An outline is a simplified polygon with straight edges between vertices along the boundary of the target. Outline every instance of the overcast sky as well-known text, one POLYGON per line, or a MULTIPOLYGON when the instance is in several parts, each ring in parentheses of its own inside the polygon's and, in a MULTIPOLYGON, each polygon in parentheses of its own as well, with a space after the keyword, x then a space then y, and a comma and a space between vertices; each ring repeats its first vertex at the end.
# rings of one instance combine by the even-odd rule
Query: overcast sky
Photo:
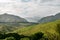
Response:
POLYGON ((0 0, 0 14, 7 13, 20 16, 23 17, 31 17, 38 16, 42 17, 50 15, 53 15, 59 12, 60 12, 60 0, 0 0))

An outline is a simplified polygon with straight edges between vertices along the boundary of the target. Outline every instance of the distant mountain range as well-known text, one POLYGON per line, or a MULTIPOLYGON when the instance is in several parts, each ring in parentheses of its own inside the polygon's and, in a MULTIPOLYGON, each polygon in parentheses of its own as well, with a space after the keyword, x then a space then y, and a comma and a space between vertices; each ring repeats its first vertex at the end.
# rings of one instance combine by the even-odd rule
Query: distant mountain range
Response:
MULTIPOLYGON (((17 30, 18 28, 27 27, 27 26, 31 26, 32 24, 37 24, 33 22, 29 22, 25 18, 22 18, 18 16, 12 15, 11 14, 6 14, 6 13, 5 14, 2 14, 0 15, 0 31, 3 31, 3 32, 10 32, 10 31, 17 30), (18 23, 18 22, 21 22, 21 23, 18 23)), ((51 16, 43 17, 43 18, 40 18, 40 17, 35 17, 35 18, 28 18, 28 19, 32 19, 33 20, 33 19, 37 21, 37 20, 39 20, 37 23, 41 24, 42 23, 52 22, 52 21, 59 20, 60 19, 60 13, 56 14, 56 15, 51 15, 51 16), (40 19, 40 20, 39 20, 40 19)))
POLYGON ((5 14, 0 15, 0 22, 37 22, 38 20, 38 23, 44 23, 54 21, 60 19, 60 13, 58 13, 55 15, 53 15, 41 18, 39 17, 26 18, 22 18, 18 16, 13 15, 5 13, 5 14), (30 20, 25 20, 28 19, 30 20))
POLYGON ((17 16, 5 13, 6 14, 1 14, 0 17, 0 31, 3 32, 10 32, 14 30, 18 30, 16 29, 21 28, 33 25, 34 23, 34 25, 38 23, 30 22, 29 22, 24 18, 17 16))
POLYGON ((60 18, 60 13, 55 14, 57 15, 53 15, 41 18, 38 22, 40 23, 44 23, 51 22, 57 20, 59 20, 60 18))
POLYGON ((5 13, 5 14, 0 15, 0 22, 29 22, 27 20, 18 16, 13 15, 5 13))

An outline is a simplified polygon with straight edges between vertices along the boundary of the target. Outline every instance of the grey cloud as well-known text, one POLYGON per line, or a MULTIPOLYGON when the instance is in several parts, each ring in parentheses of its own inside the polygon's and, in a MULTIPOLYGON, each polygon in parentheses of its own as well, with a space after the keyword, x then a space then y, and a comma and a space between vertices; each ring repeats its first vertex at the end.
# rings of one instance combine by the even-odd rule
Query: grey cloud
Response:
POLYGON ((60 4, 60 0, 41 0, 41 4, 39 5, 51 6, 59 6, 60 4))
POLYGON ((21 0, 21 2, 30 2, 32 0, 21 0))
MULTIPOLYGON (((25 3, 24 1, 24 3, 19 0, 17 1, 18 0, 13 0, 15 2, 6 3, 8 2, 0 3, 0 11, 1 9, 0 13, 2 13, 6 12, 10 14, 17 15, 23 17, 27 17, 40 16, 41 17, 53 14, 57 14, 55 13, 60 12, 60 8, 59 5, 60 7, 59 1, 55 0, 55 1, 50 0, 52 1, 48 0, 50 1, 48 3, 47 0, 44 1, 44 3, 41 3, 42 0, 32 0, 31 2, 27 2, 25 3), (18 2, 19 1, 21 2, 18 2)), ((11 0, 11 1, 12 1, 12 0, 11 0)))
POLYGON ((55 0, 41 0, 41 3, 47 2, 51 2, 55 0))

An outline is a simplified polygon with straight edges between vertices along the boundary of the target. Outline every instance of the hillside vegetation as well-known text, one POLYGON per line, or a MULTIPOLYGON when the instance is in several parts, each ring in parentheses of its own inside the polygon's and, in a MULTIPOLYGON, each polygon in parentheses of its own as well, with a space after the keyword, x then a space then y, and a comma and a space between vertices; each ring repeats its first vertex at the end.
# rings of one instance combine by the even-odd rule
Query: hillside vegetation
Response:
POLYGON ((27 27, 25 27, 21 29, 16 30, 13 32, 19 32, 17 33, 29 35, 30 33, 30 35, 35 33, 38 32, 45 32, 43 33, 48 32, 53 33, 57 33, 57 25, 60 24, 60 20, 58 20, 56 21, 47 23, 35 25, 27 27))
POLYGON ((21 29, 20 29, 13 31, 19 34, 28 35, 26 36, 34 35, 36 33, 40 32, 44 33, 44 36, 51 40, 60 40, 59 38, 60 34, 59 36, 60 32, 59 34, 60 30, 59 27, 60 29, 60 20, 58 20, 56 21, 47 23, 35 25, 29 27, 25 27, 21 29))
POLYGON ((57 21, 47 23, 39 24, 26 27, 20 28, 16 30, 12 31, 14 32, 6 33, 0 33, 0 39, 3 40, 60 40, 60 20, 55 20, 57 21))

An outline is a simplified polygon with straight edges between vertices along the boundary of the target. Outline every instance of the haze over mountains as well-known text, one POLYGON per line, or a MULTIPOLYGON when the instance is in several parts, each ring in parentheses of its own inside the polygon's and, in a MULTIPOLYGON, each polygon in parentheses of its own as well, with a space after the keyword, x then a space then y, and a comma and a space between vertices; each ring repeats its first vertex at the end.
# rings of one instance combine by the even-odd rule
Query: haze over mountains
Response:
POLYGON ((39 23, 37 22, 42 23, 54 21, 60 19, 60 13, 56 13, 55 15, 50 15, 43 17, 33 16, 35 17, 28 17, 24 18, 26 19, 30 22, 35 22, 39 23))
POLYGON ((33 22, 37 22, 42 18, 40 17, 35 16, 33 17, 28 17, 24 18, 28 20, 26 21, 33 22))

